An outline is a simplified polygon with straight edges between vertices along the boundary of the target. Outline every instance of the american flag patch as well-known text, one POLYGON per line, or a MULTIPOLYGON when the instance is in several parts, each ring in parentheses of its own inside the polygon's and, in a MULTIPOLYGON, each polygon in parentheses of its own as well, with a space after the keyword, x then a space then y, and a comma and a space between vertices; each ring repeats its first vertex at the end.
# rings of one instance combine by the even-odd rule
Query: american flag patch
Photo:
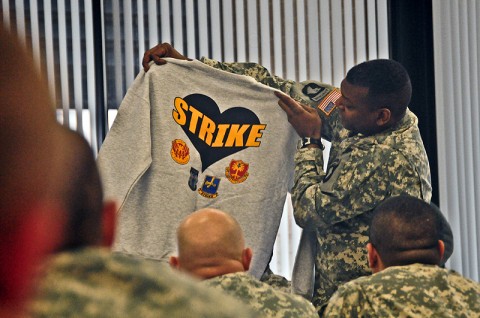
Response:
POLYGON ((328 116, 329 116, 331 112, 335 109, 335 102, 341 95, 340 91, 337 89, 335 89, 329 93, 321 102, 317 107, 322 111, 328 116))

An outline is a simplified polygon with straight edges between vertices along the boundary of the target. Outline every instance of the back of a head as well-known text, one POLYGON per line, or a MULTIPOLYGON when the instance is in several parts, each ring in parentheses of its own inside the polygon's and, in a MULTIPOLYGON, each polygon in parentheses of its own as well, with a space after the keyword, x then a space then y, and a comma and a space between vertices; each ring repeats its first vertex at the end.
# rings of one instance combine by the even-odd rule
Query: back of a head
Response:
POLYGON ((417 198, 405 195, 390 198, 379 204, 375 209, 370 228, 370 241, 380 255, 385 267, 417 263, 438 265, 440 261, 441 257, 438 246, 442 224, 439 217, 440 213, 435 206, 427 203, 417 198))
POLYGON ((86 140, 79 134, 65 128, 65 157, 63 197, 65 201, 65 207, 67 214, 65 238, 64 243, 61 247, 62 250, 68 250, 93 245, 97 245, 102 238, 102 218, 103 196, 102 188, 99 173, 92 150, 86 140))
POLYGON ((179 227, 177 232, 178 242, 178 258, 182 264, 181 268, 186 271, 200 277, 207 278, 202 269, 210 269, 209 273, 215 272, 215 269, 221 268, 231 272, 237 271, 237 265, 242 262, 242 255, 245 245, 243 233, 239 224, 232 216, 222 211, 210 208, 204 208, 193 213, 183 220, 179 227))
POLYGON ((7 297, 20 297, 21 290, 28 280, 31 270, 45 253, 54 248, 57 237, 56 231, 50 228, 51 233, 41 233, 48 222, 53 226, 61 216, 61 204, 57 195, 59 187, 58 178, 61 173, 56 166, 64 159, 58 146, 60 135, 60 126, 56 121, 54 110, 50 99, 46 82, 37 72, 32 59, 21 45, 19 40, 0 26, 0 202, 0 302, 7 297), (18 287, 19 292, 14 296, 12 290, 18 287))
POLYGON ((351 84, 358 86, 369 88, 368 93, 368 100, 373 109, 384 108, 389 108, 393 117, 396 121, 402 118, 410 101, 412 93, 412 88, 410 78, 405 68, 399 63, 393 60, 387 59, 377 59, 361 63, 351 68, 347 73, 346 80, 351 84))

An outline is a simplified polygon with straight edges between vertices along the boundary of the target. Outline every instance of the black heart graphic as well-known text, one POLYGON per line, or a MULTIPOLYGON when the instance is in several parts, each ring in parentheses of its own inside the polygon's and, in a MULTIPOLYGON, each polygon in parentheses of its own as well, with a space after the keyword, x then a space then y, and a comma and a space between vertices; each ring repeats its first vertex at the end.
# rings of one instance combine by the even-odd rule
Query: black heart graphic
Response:
MULTIPOLYGON (((243 145, 245 145, 249 134, 253 125, 257 125, 261 123, 255 113, 248 109, 241 107, 237 107, 229 108, 221 114, 217 103, 211 98, 202 94, 192 94, 187 96, 183 100, 191 107, 193 107, 203 115, 199 116, 197 112, 195 116, 196 125, 194 125, 194 132, 189 131, 192 118, 192 113, 189 111, 185 111, 186 121, 182 128, 200 155, 202 164, 202 172, 214 163, 230 155, 249 147, 248 146, 212 147, 203 140, 199 138, 198 134, 201 126, 201 122, 205 116, 212 120, 216 127, 220 124, 250 124, 249 128, 243 133, 243 145)), ((218 130, 214 130, 213 139, 216 139, 218 130)), ((228 133, 224 137, 226 140, 228 133)))

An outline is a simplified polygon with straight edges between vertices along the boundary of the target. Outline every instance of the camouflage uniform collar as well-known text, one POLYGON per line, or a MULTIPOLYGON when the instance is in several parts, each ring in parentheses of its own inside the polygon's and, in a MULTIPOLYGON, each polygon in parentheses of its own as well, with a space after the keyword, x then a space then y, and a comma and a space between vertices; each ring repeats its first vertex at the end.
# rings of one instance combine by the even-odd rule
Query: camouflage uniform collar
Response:
POLYGON ((404 116, 398 123, 391 127, 379 133, 373 135, 367 136, 363 134, 359 133, 355 133, 351 131, 344 128, 340 131, 340 135, 342 140, 342 144, 351 144, 360 142, 371 145, 372 143, 375 144, 382 143, 386 139, 391 136, 401 134, 407 130, 411 129, 413 127, 417 127, 418 123, 418 119, 414 113, 407 108, 407 110, 404 116))

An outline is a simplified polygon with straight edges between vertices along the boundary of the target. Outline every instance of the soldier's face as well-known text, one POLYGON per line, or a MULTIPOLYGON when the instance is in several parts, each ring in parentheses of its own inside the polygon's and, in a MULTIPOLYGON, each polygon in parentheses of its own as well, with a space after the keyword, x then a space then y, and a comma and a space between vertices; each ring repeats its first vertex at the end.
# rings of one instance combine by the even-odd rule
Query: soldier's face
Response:
POLYGON ((368 88, 351 84, 344 79, 341 84, 341 91, 342 95, 335 103, 338 108, 342 124, 345 128, 354 132, 369 135, 375 132, 378 128, 377 123, 378 111, 372 110, 367 102, 368 88))

